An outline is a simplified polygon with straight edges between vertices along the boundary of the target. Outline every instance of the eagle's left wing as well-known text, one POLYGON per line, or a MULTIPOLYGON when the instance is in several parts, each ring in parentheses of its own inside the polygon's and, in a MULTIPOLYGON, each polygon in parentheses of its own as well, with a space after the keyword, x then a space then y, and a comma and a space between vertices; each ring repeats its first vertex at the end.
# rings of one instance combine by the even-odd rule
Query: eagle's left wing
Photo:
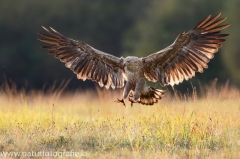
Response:
POLYGON ((37 38, 41 41, 48 44, 53 44, 51 45, 42 47, 50 51, 49 53, 53 55, 62 62, 64 62, 66 67, 71 69, 77 76, 80 79, 84 80, 89 79, 98 83, 101 87, 105 86, 107 89, 111 86, 114 90, 114 88, 121 88, 124 86, 123 67, 123 58, 119 58, 115 56, 108 54, 98 50, 87 44, 79 40, 75 40, 67 37, 61 34, 52 28, 48 29, 44 27, 43 28, 48 34, 38 33, 44 38, 37 38))
POLYGON ((223 41, 225 41, 224 37, 229 34, 220 34, 221 30, 227 28, 230 24, 220 26, 216 26, 223 22, 227 18, 217 19, 220 15, 220 13, 210 19, 210 15, 203 20, 195 27, 187 33, 181 33, 174 42, 173 44, 162 50, 146 57, 142 58, 143 62, 144 76, 149 80, 154 82, 159 81, 162 86, 168 85, 172 85, 180 83, 185 79, 187 80, 195 76, 195 72, 203 72, 203 68, 207 68, 208 67, 207 63, 212 59, 223 41))

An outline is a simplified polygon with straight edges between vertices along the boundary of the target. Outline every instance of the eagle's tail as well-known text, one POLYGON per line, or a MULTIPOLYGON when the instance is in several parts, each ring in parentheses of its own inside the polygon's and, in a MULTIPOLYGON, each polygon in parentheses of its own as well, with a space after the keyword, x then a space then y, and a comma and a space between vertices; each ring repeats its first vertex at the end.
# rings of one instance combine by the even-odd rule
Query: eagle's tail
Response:
MULTIPOLYGON (((149 87, 149 91, 144 93, 141 93, 140 98, 136 101, 135 102, 145 105, 152 105, 158 102, 158 100, 160 100, 164 94, 165 90, 156 89, 152 87, 149 87)), ((133 95, 134 94, 130 93, 129 97, 133 97, 133 95)))

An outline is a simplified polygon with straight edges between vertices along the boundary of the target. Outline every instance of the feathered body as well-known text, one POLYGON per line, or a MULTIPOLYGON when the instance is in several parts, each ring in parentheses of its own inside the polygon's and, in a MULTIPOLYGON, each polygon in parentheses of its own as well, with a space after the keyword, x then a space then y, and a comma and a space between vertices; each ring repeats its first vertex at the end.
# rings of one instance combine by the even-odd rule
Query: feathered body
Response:
POLYGON ((220 15, 220 13, 210 19, 210 15, 204 19, 196 26, 187 33, 183 32, 176 39, 173 44, 164 49, 161 50, 146 57, 139 58, 134 56, 130 56, 125 58, 119 58, 109 54, 100 51, 81 41, 69 38, 61 34, 52 28, 48 29, 44 27, 42 28, 50 34, 40 34, 45 38, 39 38, 39 40, 52 45, 42 47, 50 51, 49 53, 53 55, 61 61, 77 75, 77 78, 84 80, 89 79, 98 83, 101 87, 105 86, 107 88, 112 87, 112 89, 125 87, 123 93, 123 99, 118 101, 124 103, 124 99, 128 98, 133 103, 139 103, 147 105, 152 105, 160 100, 164 91, 153 88, 147 85, 144 79, 145 76, 149 81, 156 82, 158 81, 162 86, 178 84, 182 82, 184 79, 187 80, 195 76, 195 72, 203 72, 203 69, 208 67, 207 63, 214 57, 214 53, 216 53, 221 46, 221 43, 225 41, 225 37, 229 34, 221 34, 221 30, 228 28, 229 24, 218 26, 221 23, 227 18, 224 18, 217 20, 220 15))
POLYGON ((144 79, 144 70, 142 58, 134 57, 136 56, 129 56, 125 58, 124 57, 123 63, 124 67, 123 71, 125 82, 126 80, 126 85, 124 89, 123 95, 123 99, 125 99, 129 96, 131 97, 130 100, 130 101, 144 104, 148 105, 152 105, 158 101, 158 99, 161 99, 161 95, 162 97, 164 91, 162 90, 160 90, 154 89, 147 85, 145 80, 144 79))

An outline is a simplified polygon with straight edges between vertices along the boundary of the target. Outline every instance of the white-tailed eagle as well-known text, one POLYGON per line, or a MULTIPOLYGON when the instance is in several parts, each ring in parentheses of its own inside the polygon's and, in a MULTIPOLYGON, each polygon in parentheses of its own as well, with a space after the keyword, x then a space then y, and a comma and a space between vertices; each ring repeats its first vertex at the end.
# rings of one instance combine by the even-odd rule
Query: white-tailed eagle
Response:
POLYGON ((221 46, 221 43, 225 41, 225 37, 229 34, 221 34, 221 30, 226 28, 231 24, 219 25, 227 18, 224 18, 217 20, 220 15, 220 13, 211 18, 208 16, 187 33, 183 32, 179 34, 173 44, 164 49, 145 57, 141 57, 129 56, 125 58, 121 57, 121 58, 102 52, 79 40, 75 40, 67 37, 61 34, 52 28, 42 28, 49 34, 39 34, 44 37, 38 40, 52 45, 42 47, 50 51, 49 53, 62 62, 64 62, 66 67, 71 69, 76 74, 78 79, 84 80, 89 79, 98 83, 101 87, 105 86, 107 89, 111 87, 114 89, 124 87, 123 98, 116 100, 125 104, 124 99, 128 98, 133 103, 140 103, 146 105, 152 105, 158 102, 165 91, 153 88, 147 85, 144 79, 144 75, 149 81, 155 82, 159 81, 162 86, 178 84, 182 82, 184 79, 187 80, 195 76, 195 72, 203 72, 204 68, 208 68, 207 64, 221 46))

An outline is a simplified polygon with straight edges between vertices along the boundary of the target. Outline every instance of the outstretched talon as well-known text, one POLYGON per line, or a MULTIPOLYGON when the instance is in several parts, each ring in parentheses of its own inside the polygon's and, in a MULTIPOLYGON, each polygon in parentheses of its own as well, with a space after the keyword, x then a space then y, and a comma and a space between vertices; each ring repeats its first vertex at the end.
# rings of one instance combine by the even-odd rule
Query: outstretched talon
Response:
POLYGON ((121 103, 126 107, 124 100, 122 98, 121 100, 117 98, 118 99, 114 102, 121 103))
POLYGON ((131 107, 133 107, 133 103, 139 103, 135 101, 131 98, 128 98, 128 99, 131 103, 131 107))

